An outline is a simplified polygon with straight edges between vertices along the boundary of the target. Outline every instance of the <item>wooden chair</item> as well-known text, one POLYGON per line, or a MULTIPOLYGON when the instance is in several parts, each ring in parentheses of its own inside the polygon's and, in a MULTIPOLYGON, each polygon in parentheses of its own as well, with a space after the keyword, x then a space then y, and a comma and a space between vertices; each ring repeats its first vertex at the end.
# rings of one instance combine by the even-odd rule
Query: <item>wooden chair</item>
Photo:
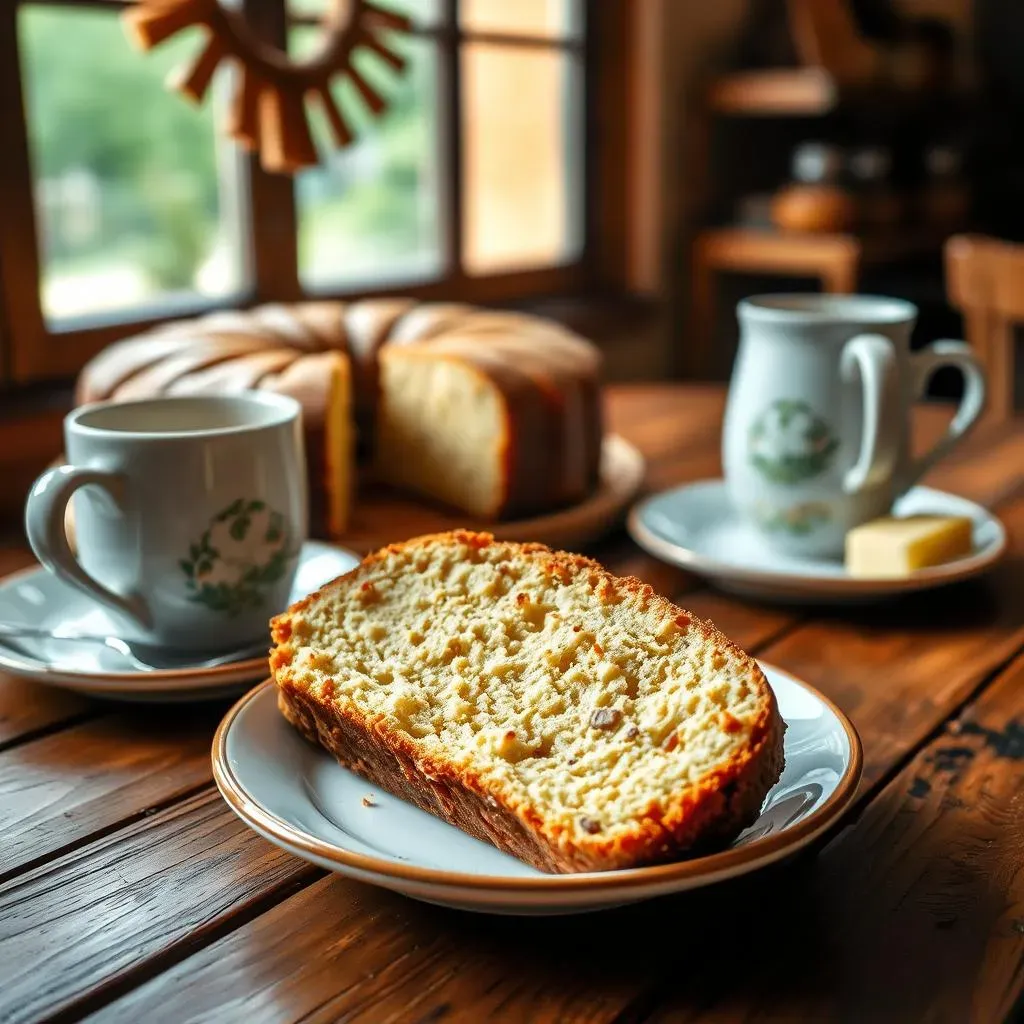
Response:
POLYGON ((885 44, 869 41, 860 33, 850 0, 787 0, 789 29, 800 63, 819 68, 828 73, 839 86, 845 88, 881 88, 911 93, 948 87, 952 74, 948 49, 919 32, 919 23, 913 19, 899 19, 903 27, 903 37, 885 44))
POLYGON ((1015 328, 1024 322, 1024 245, 1014 244, 983 236, 960 235, 950 238, 945 247, 946 285, 949 301, 963 313, 966 336, 985 368, 988 379, 989 397, 986 419, 1003 421, 1013 415, 1015 384, 1015 328))
POLYGON ((801 63, 823 69, 842 85, 863 85, 871 83, 880 76, 883 61, 880 52, 860 35, 848 0, 788 0, 788 7, 790 31, 801 63))

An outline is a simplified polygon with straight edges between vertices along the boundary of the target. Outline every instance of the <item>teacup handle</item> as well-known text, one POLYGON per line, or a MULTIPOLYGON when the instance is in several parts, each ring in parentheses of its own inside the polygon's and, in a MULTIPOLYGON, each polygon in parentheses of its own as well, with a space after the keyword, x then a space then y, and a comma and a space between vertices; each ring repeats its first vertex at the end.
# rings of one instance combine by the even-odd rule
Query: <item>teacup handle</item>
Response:
POLYGON ((893 342, 883 335, 865 334, 852 338, 845 344, 841 354, 840 371, 844 380, 852 380, 857 370, 861 381, 863 397, 863 423, 860 450, 856 463, 844 474, 843 488, 846 493, 854 493, 891 477, 899 455, 899 418, 902 414, 896 351, 893 342))
POLYGON ((73 494, 79 488, 88 485, 100 485, 120 507, 124 478, 117 472, 64 465, 49 470, 40 476, 33 486, 26 505, 25 522, 28 539, 34 553, 45 567, 63 580, 97 600, 127 615, 148 628, 150 624, 149 610, 140 594, 121 595, 104 586, 86 572, 70 548, 65 528, 66 508, 73 494))
POLYGON ((957 410, 944 435, 930 451, 910 463, 905 477, 899 481, 899 494, 903 493, 916 483, 921 477, 954 448, 978 420, 984 408, 987 389, 984 372, 970 346, 961 341, 941 340, 933 343, 911 357, 912 391, 915 401, 923 397, 929 380, 935 371, 944 366, 953 366, 960 370, 964 379, 964 392, 957 410))

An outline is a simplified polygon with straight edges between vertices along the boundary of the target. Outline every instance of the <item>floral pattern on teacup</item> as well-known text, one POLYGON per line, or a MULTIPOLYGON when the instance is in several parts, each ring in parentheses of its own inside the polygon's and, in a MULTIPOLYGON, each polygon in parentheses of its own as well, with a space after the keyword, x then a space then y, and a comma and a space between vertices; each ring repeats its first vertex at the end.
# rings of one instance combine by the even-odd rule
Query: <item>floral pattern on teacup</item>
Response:
POLYGON ((773 483, 788 485, 796 484, 814 478, 827 469, 838 446, 837 441, 827 421, 813 410, 809 404, 801 400, 776 399, 754 421, 749 429, 748 444, 750 462, 761 474, 773 483))
POLYGON ((188 600, 233 617, 247 609, 259 607, 265 603, 267 589, 283 578, 294 555, 284 516, 268 507, 264 501, 238 498, 214 516, 198 540, 189 546, 188 558, 180 559, 179 565, 186 578, 188 600))

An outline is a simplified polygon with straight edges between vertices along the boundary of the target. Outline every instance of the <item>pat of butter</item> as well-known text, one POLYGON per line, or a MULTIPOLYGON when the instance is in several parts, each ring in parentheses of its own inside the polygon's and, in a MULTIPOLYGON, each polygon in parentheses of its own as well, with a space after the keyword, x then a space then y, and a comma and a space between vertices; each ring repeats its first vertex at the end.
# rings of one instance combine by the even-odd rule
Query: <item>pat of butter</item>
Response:
POLYGON ((853 578, 904 577, 917 570, 951 561, 972 552, 972 524, 970 518, 933 515, 916 515, 903 518, 885 517, 865 523, 847 533, 845 546, 847 571, 853 578))

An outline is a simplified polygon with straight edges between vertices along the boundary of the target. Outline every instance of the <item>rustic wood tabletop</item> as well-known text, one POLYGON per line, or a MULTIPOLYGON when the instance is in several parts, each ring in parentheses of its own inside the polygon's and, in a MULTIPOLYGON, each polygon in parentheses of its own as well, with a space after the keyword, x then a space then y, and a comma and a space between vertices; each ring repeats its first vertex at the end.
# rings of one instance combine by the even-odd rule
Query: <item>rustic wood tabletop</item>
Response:
MULTIPOLYGON (((724 596, 644 554, 619 531, 594 551, 616 572, 635 574, 717 625, 749 651, 808 681, 850 714, 864 741, 865 773, 855 809, 838 831, 793 862, 697 892, 579 918, 497 918, 444 910, 323 872, 278 850, 239 822, 212 786, 209 744, 228 703, 170 708, 117 706, 0 674, 0 1021, 95 1018, 114 1021, 535 1021, 596 1022, 775 1019, 1004 1022, 1022 1014, 1024 985, 1024 421, 976 432, 927 482, 972 498, 999 513, 1011 534, 1008 558, 984 579, 883 605, 845 610, 766 607, 724 596)), ((722 390, 661 385, 612 388, 608 396, 611 427, 638 445, 649 459, 648 490, 718 474, 722 390)), ((918 442, 937 436, 949 412, 926 407, 916 423, 918 442)), ((0 552, 0 572, 31 563, 27 552, 13 543, 0 552)))

